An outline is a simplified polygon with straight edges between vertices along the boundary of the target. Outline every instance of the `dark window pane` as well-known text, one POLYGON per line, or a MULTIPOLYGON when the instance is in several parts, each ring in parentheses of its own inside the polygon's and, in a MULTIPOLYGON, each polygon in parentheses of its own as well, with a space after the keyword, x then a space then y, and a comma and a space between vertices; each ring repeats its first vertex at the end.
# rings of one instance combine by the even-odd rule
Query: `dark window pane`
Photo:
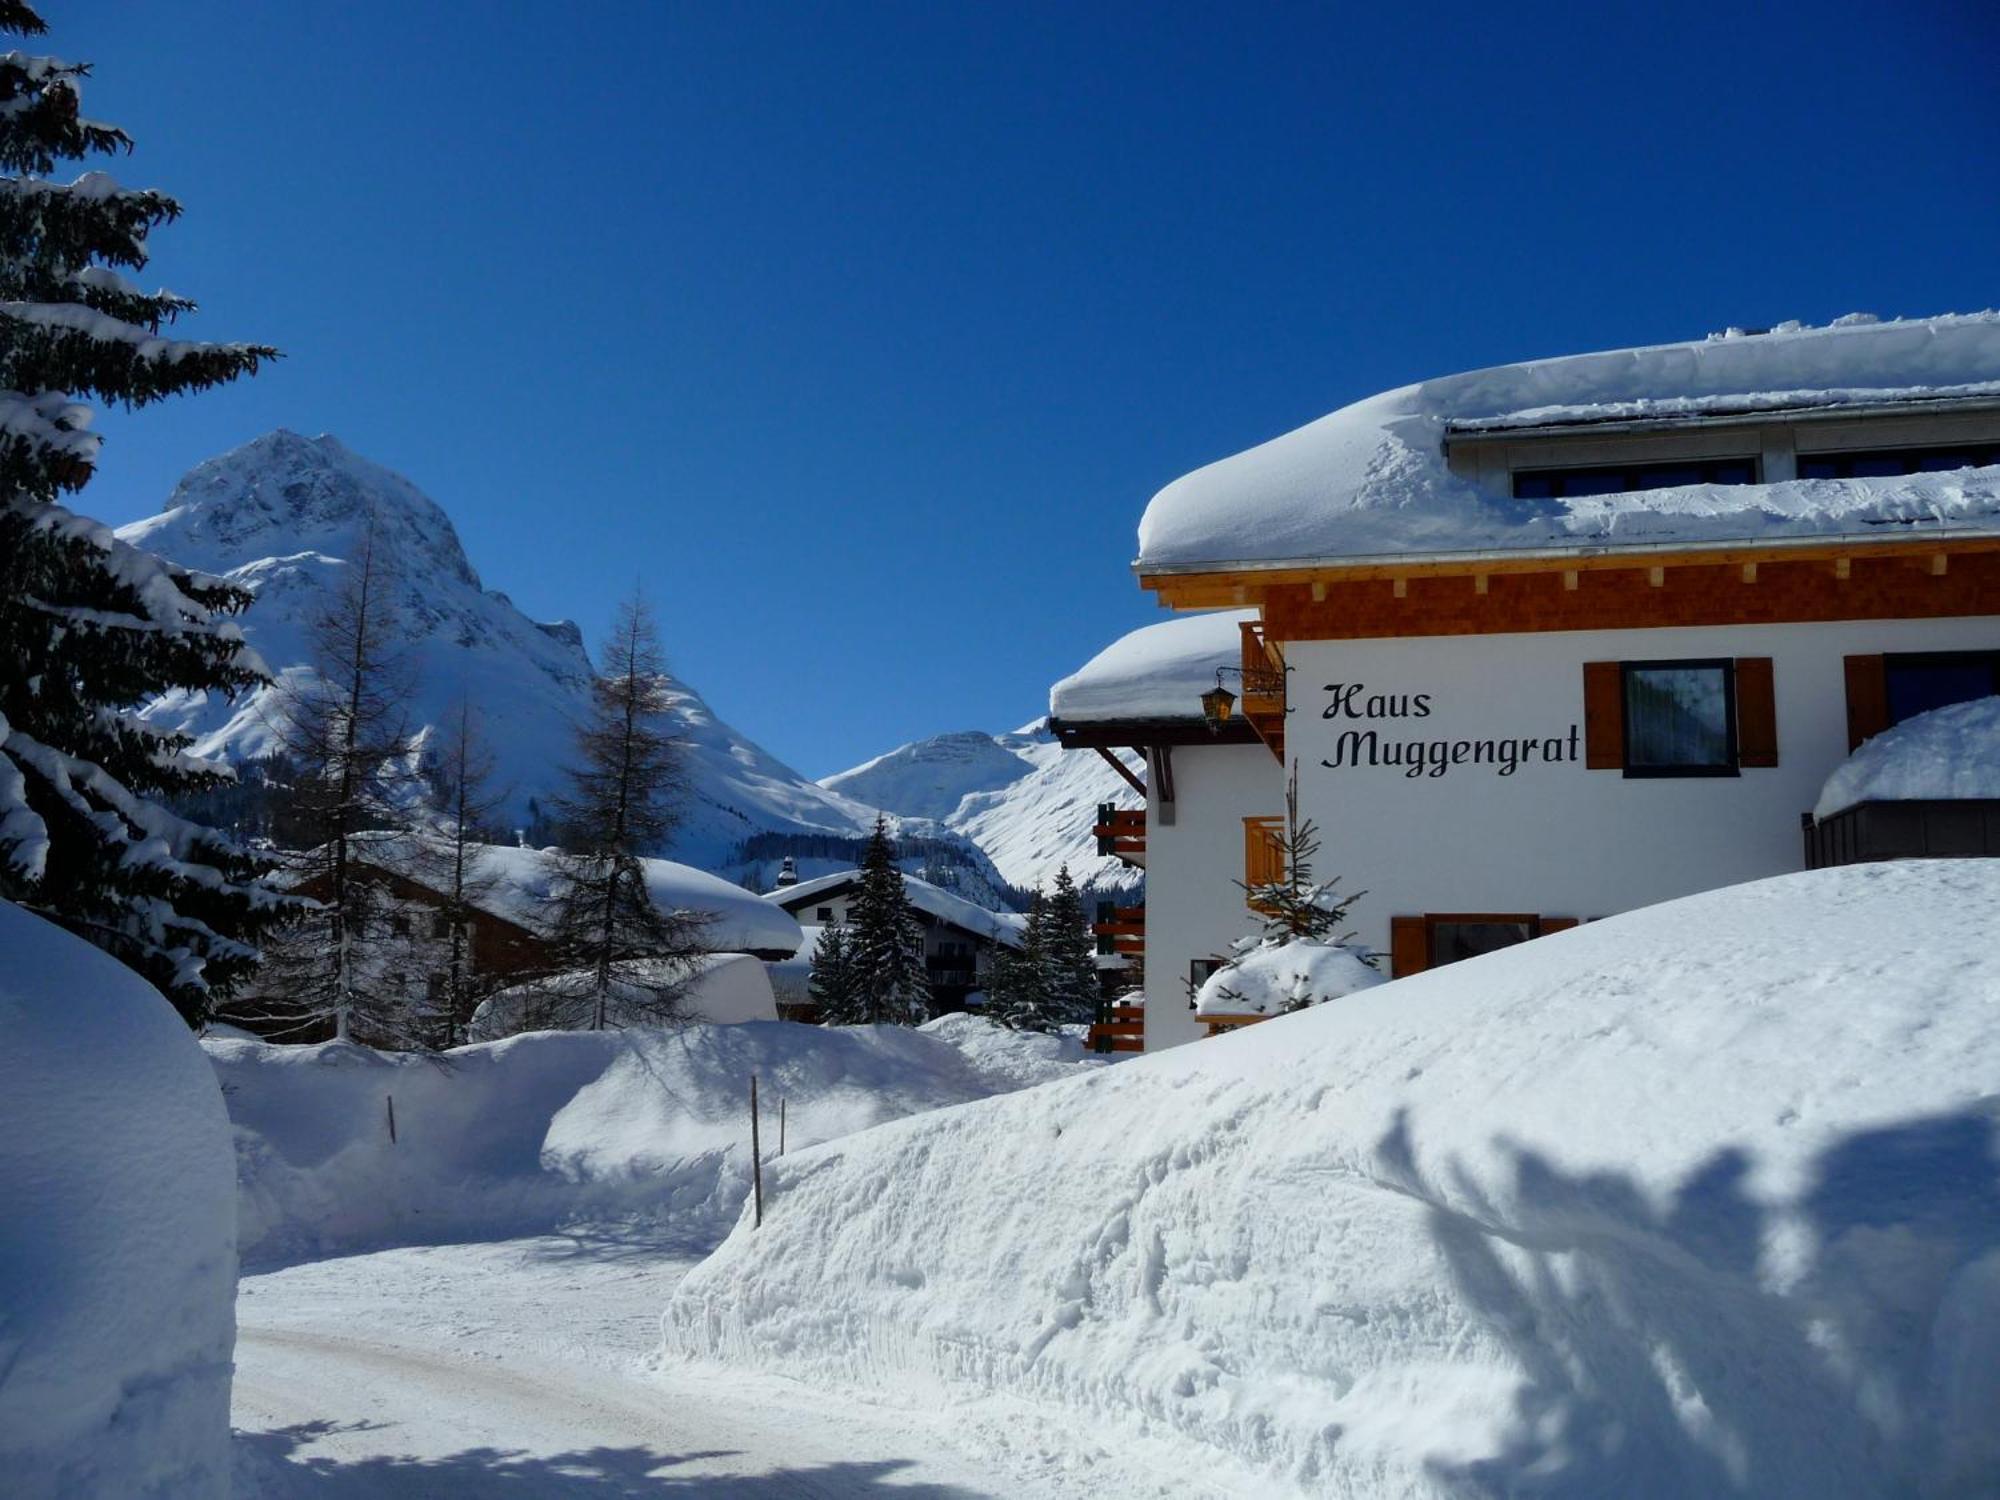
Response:
POLYGON ((1592 496, 1627 492, 1628 488, 1627 475, 1621 470, 1585 469, 1564 472, 1561 476, 1562 487, 1561 492, 1566 497, 1592 496))
POLYGON ((1481 955, 1528 940, 1533 935, 1532 924, 1528 919, 1502 921, 1435 921, 1430 928, 1430 965, 1434 967, 1481 955))
POLYGON ((1756 464, 1750 460, 1723 460, 1710 465, 1709 481, 1713 483, 1728 485, 1746 485, 1756 482, 1756 464))
POLYGON ((1972 457, 1963 450, 1946 450, 1917 454, 1913 461, 1913 466, 1916 472, 1944 472, 1972 466, 1972 457))
POLYGON ((1797 466, 1798 477, 1802 479, 1832 479, 1841 477, 1841 465, 1838 459, 1822 457, 1807 458, 1803 456, 1798 459, 1797 466))
POLYGON ((1519 473, 1514 476, 1514 496, 1521 499, 1546 499, 1555 497, 1556 491, 1552 476, 1546 473, 1519 473))
POLYGON ((1905 455, 1898 453, 1872 453, 1856 455, 1850 461, 1849 473, 1854 477, 1880 477, 1900 475, 1909 472, 1908 462, 1905 455))
POLYGON ((1991 695, 2000 689, 2000 655, 1968 654, 1964 657, 1909 661, 1890 657, 1884 662, 1890 720, 1893 724, 1930 710, 1991 695))
POLYGON ((1729 741, 1728 672, 1721 666, 1629 667, 1625 675, 1626 709, 1626 764, 1631 769, 1687 769, 1726 768, 1732 764, 1729 741))
POLYGON ((1640 490, 1696 485, 1705 481, 1702 466, 1690 464, 1646 467, 1639 470, 1633 488, 1640 490))

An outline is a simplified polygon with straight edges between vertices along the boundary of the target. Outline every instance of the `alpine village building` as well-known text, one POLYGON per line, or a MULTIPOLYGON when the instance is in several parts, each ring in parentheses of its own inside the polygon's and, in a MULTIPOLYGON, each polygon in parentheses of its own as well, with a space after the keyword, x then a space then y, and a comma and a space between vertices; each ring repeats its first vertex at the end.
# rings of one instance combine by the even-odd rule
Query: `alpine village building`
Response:
POLYGON ((1138 583, 1181 616, 1119 640, 1051 691, 1051 730, 1072 750, 1140 749, 1144 807, 1099 809, 1100 847, 1146 869, 1145 907, 1100 913, 1102 941, 1143 965, 1143 1006, 1106 1013, 1099 1044, 1159 1048, 1204 1035, 1190 990, 1255 923, 1242 888, 1283 870, 1277 842, 1289 776, 1323 844, 1311 873, 1361 895, 1350 912, 1356 940, 1398 977, 1645 904, 1824 863, 1900 855, 2000 853, 2000 801, 1866 804, 1817 820, 1812 811, 1830 774, 1871 736, 1931 709, 2000 693, 2000 313, 1726 333, 1698 342, 1537 361, 1425 382, 1366 400, 1169 484, 1149 505, 1139 531, 1138 583))

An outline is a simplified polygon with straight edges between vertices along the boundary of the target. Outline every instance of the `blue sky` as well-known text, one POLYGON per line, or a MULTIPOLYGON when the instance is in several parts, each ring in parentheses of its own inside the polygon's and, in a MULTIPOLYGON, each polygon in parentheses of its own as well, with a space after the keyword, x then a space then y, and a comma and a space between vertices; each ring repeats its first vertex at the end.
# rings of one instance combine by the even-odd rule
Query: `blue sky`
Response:
POLYGON ((2000 305, 2000 94, 1990 83, 2000 26, 1986 3, 1481 6, 890 4, 185 3, 47 0, 53 50, 98 64, 87 106, 138 138, 118 176, 182 196, 187 217, 158 237, 152 280, 199 298, 194 334, 274 341, 289 357, 253 382, 100 421, 108 448, 81 508, 115 524, 154 512, 186 467, 275 426, 326 432, 409 476, 450 511, 482 576, 538 618, 576 617, 595 641, 617 596, 642 581, 657 607, 673 666, 744 732, 814 776, 936 731, 1011 728, 1045 709, 1047 686, 1121 632, 1159 617, 1127 569, 1145 500, 1177 475, 1379 389, 1461 368, 1858 310, 1907 315, 2000 305))

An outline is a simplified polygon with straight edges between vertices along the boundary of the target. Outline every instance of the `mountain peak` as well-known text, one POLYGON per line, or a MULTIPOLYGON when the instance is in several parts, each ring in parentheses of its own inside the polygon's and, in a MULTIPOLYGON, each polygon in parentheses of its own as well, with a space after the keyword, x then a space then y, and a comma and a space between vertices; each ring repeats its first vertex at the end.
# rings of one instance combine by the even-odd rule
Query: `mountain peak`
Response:
POLYGON ((382 556, 392 558, 400 569, 422 575, 444 574, 475 587, 480 585, 451 522, 439 506, 402 475, 358 455, 329 433, 312 438, 280 427, 198 465, 179 480, 163 513, 119 529, 121 538, 200 570, 223 573, 251 558, 317 553, 348 559, 358 555, 361 536, 372 519, 382 556))

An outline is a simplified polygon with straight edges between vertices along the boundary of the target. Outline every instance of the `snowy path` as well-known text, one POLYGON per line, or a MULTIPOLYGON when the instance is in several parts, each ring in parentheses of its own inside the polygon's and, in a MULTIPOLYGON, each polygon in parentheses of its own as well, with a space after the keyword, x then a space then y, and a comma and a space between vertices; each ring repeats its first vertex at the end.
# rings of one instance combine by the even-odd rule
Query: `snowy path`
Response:
POLYGON ((649 1368, 661 1305, 694 1257, 641 1239, 547 1237, 490 1244, 413 1248, 328 1260, 244 1278, 240 1291, 235 1408, 239 1495, 285 1500, 498 1496, 892 1497, 896 1500, 1187 1493, 1149 1467, 1093 1449, 1031 1414, 994 1408, 911 1411, 840 1400, 792 1382, 701 1368, 649 1368))

